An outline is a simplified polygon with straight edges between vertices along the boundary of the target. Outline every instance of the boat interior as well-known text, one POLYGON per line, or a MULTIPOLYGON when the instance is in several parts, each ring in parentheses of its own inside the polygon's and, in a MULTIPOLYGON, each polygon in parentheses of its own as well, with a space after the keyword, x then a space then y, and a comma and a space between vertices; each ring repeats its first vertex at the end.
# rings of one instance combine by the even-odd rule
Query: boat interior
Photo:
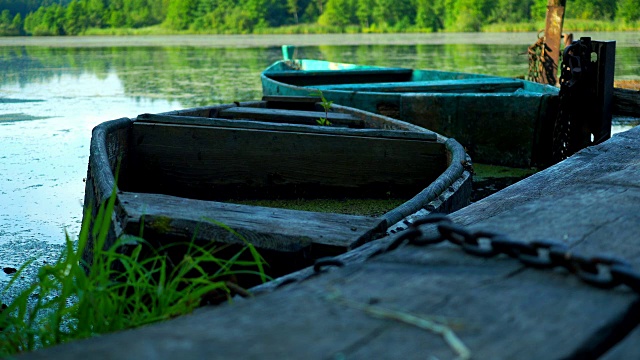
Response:
POLYGON ((139 116, 131 128, 127 165, 121 174, 120 189, 126 191, 155 193, 204 200, 226 201, 231 199, 332 198, 410 198, 426 187, 447 169, 447 152, 434 133, 371 128, 363 119, 344 113, 292 110, 279 110, 254 106, 236 106, 225 108, 201 108, 177 114, 139 116), (331 122, 340 126, 318 126, 315 121, 324 116, 331 122))

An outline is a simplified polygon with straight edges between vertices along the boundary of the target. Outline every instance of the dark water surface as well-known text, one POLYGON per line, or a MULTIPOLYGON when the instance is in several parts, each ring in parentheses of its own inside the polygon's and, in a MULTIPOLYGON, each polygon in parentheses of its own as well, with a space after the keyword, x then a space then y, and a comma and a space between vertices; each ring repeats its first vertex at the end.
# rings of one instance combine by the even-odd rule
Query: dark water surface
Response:
MULTIPOLYGON (((27 257, 36 256, 45 259, 57 256, 56 249, 64 242, 64 230, 75 237, 80 225, 91 128, 106 120, 196 106, 261 98, 259 74, 267 66, 281 57, 280 43, 298 44, 297 57, 375 65, 439 69, 522 77, 527 71, 526 46, 536 41, 536 33, 521 34, 420 34, 396 35, 266 36, 109 37, 53 38, 0 38, 0 267, 18 267, 27 257)), ((598 40, 617 39, 616 79, 640 80, 640 34, 635 33, 587 34, 598 40)), ((7 277, 0 271, 0 281, 7 277)))

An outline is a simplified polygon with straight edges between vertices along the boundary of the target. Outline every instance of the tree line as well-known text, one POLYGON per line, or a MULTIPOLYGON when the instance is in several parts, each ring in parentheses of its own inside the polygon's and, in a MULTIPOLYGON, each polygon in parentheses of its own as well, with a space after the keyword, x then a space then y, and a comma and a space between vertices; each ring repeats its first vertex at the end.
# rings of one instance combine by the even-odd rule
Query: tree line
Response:
MULTIPOLYGON (((349 28, 364 32, 419 31, 431 32, 444 31, 479 31, 484 26, 490 24, 531 22, 545 19, 547 0, 0 0, 0 35, 78 35, 91 28, 138 28, 158 26, 171 30, 198 33, 254 33, 266 29, 287 26, 313 26, 340 31, 349 28)), ((640 0, 568 0, 565 17, 573 19, 632 22, 640 20, 640 0)))

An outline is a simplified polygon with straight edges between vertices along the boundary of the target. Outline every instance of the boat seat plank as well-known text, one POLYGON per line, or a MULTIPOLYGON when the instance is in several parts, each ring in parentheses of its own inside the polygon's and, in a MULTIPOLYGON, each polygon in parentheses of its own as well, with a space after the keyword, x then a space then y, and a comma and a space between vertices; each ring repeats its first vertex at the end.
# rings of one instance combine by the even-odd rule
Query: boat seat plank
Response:
MULTIPOLYGON (((340 76, 357 76, 380 75, 410 75, 413 73, 413 69, 400 68, 361 68, 357 69, 339 69, 340 76)), ((266 75, 272 78, 275 77, 293 77, 316 76, 334 75, 337 70, 329 69, 327 70, 306 70, 302 71, 298 70, 272 71, 265 72, 266 75)))
POLYGON ((315 96, 281 96, 279 95, 275 96, 271 96, 267 95, 262 97, 262 101, 266 101, 269 103, 282 103, 286 104, 293 103, 312 103, 314 104, 322 101, 321 97, 315 96))
POLYGON ((323 192, 334 196, 338 194, 371 198, 389 191, 400 196, 413 196, 441 174, 447 167, 444 145, 439 142, 410 139, 397 139, 300 132, 232 128, 133 122, 133 146, 130 167, 133 187, 147 191, 216 201, 221 196, 248 196, 252 194, 279 197, 323 192))
POLYGON ((244 107, 233 107, 219 111, 218 116, 225 118, 242 119, 247 119, 251 120, 302 124, 315 125, 319 118, 327 118, 332 124, 339 125, 344 125, 356 128, 363 128, 365 124, 363 120, 349 114, 338 113, 334 112, 311 111, 289 110, 260 108, 244 107))
POLYGON ((318 96, 288 96, 279 95, 275 96, 263 96, 262 101, 266 101, 265 106, 267 108, 310 111, 324 111, 320 103, 323 100, 318 96))
POLYGON ((492 78, 480 78, 478 79, 450 80, 428 81, 411 81, 399 82, 377 83, 361 83, 330 85, 319 85, 311 86, 315 89, 324 90, 364 91, 375 92, 513 92, 524 87, 522 82, 516 79, 492 78))
POLYGON ((395 68, 384 68, 380 69, 374 68, 369 69, 340 69, 340 71, 330 70, 311 70, 299 71, 295 70, 287 71, 273 71, 265 72, 264 75, 276 81, 279 81, 298 86, 330 84, 345 84, 359 82, 381 82, 404 81, 410 80, 413 73, 413 69, 395 68))
POLYGON ((243 244, 242 240, 216 223, 224 224, 238 233, 259 249, 266 249, 284 252, 296 252, 314 245, 325 251, 342 252, 356 247, 373 239, 384 232, 384 221, 378 218, 330 213, 323 213, 198 200, 158 194, 125 192, 120 192, 118 198, 124 210, 126 219, 126 230, 130 233, 137 233, 143 220, 145 234, 155 234, 207 241, 243 244))
POLYGON ((437 141, 437 134, 429 131, 420 132, 416 131, 371 129, 367 128, 359 129, 350 129, 328 126, 296 124, 284 124, 278 123, 260 122, 249 120, 237 120, 191 116, 156 115, 154 114, 143 114, 138 116, 136 121, 141 122, 171 124, 194 125, 215 127, 238 128, 301 132, 354 136, 369 137, 380 137, 396 139, 408 139, 428 141, 437 141))

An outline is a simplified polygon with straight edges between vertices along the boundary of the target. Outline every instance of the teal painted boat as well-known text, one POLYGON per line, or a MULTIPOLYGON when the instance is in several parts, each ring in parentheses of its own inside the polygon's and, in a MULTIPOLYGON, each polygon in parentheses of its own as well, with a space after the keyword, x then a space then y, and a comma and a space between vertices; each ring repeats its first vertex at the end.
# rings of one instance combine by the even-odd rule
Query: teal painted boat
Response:
POLYGON ((369 66, 303 59, 278 61, 266 69, 261 76, 264 95, 278 95, 293 96, 317 94, 319 89, 326 99, 338 104, 381 114, 412 123, 458 140, 476 162, 516 167, 547 166, 551 164, 553 126, 557 115, 558 88, 518 79, 468 73, 369 66))

